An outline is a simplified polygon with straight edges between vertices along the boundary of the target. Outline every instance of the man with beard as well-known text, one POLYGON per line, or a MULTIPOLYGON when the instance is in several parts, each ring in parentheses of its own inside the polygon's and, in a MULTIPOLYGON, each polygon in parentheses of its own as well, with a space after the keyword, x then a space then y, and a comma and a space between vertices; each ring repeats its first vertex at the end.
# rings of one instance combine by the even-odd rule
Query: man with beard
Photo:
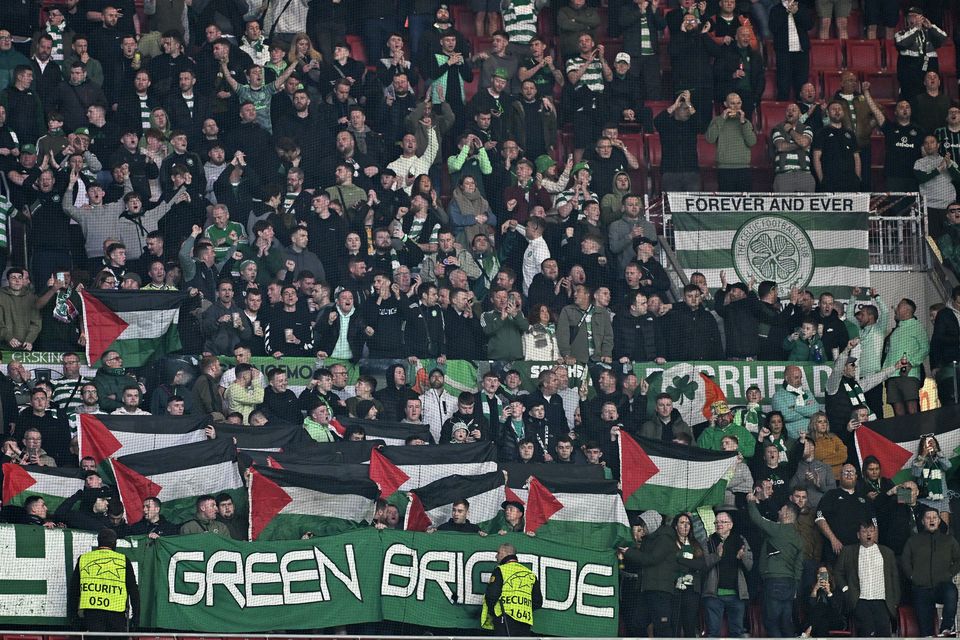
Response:
POLYGON ((429 387, 420 397, 422 407, 423 421, 430 425, 431 432, 436 442, 440 442, 441 426, 453 415, 457 408, 457 398, 448 392, 445 387, 445 374, 439 369, 433 369, 429 374, 428 382, 429 387))
POLYGON ((801 122, 801 114, 798 104, 791 103, 786 108, 784 121, 776 126, 771 133, 771 143, 775 149, 774 162, 775 175, 772 189, 776 192, 815 192, 815 182, 810 170, 810 149, 813 139, 813 129, 808 125, 801 122))

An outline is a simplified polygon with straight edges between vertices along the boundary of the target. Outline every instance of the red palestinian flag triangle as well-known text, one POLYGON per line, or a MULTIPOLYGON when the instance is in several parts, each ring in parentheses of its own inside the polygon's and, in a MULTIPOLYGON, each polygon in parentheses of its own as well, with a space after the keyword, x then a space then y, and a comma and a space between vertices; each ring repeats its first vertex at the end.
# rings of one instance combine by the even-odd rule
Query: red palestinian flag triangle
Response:
POLYGON ((524 532, 535 532, 557 512, 565 506, 535 477, 530 480, 526 507, 524 513, 524 532))
POLYGON ((624 502, 631 496, 648 480, 659 472, 658 467, 630 435, 620 430, 619 443, 621 462, 621 485, 624 502))
POLYGON ((335 418, 331 418, 329 422, 329 427, 331 431, 335 436, 340 438, 344 438, 346 433, 346 428, 339 420, 335 418))
POLYGON ((409 501, 404 520, 404 530, 411 531, 426 532, 433 524, 431 520, 426 513, 422 501, 413 493, 409 493, 409 501))
POLYGON ((375 484, 366 477, 356 480, 276 469, 252 467, 248 480, 248 494, 250 509, 250 536, 252 540, 275 540, 298 539, 308 532, 316 536, 335 535, 373 521, 378 490, 375 484))
POLYGON ((379 449, 372 449, 369 467, 369 477, 373 481, 380 487, 381 497, 387 498, 393 495, 402 485, 410 480, 410 476, 383 455, 379 449))
POLYGON ((525 505, 525 500, 521 499, 509 486, 505 486, 505 501, 509 501, 518 502, 525 505))
POLYGON ((82 472, 76 468, 59 468, 35 466, 23 466, 13 463, 3 463, 2 468, 3 479, 2 486, 2 504, 22 506, 25 500, 34 494, 43 497, 51 513, 54 509, 84 486, 82 472))
POLYGON ((855 442, 859 459, 862 465, 865 458, 872 455, 877 458, 881 466, 881 471, 885 477, 892 478, 902 469, 913 456, 912 452, 906 449, 899 444, 887 438, 865 425, 861 425, 855 432, 855 442))
POLYGON ((144 501, 148 498, 158 497, 162 491, 162 487, 146 477, 114 459, 110 459, 109 463, 116 481, 119 495, 124 508, 127 524, 133 524, 140 521, 143 517, 142 510, 144 501))
POLYGON ((704 405, 702 409, 702 413, 705 419, 709 420, 711 416, 711 405, 717 401, 726 401, 726 397, 722 390, 712 377, 701 371, 699 375, 704 385, 705 396, 704 405))
POLYGON ((185 292, 151 292, 147 295, 137 291, 92 291, 85 289, 80 292, 83 309, 83 331, 87 338, 86 351, 88 362, 96 363, 107 350, 117 350, 123 357, 125 367, 142 367, 156 355, 164 355, 181 347, 177 325, 181 306, 188 296, 185 292))
POLYGON ((122 448, 122 444, 104 424, 98 416, 86 414, 79 415, 78 441, 80 458, 92 457, 98 465, 122 448))
POLYGON ((87 337, 86 352, 88 362, 96 362, 103 354, 124 332, 129 327, 129 323, 119 316, 98 298, 92 295, 85 289, 81 289, 80 294, 84 309, 84 330, 87 337))
POLYGON ((204 427, 208 424, 204 416, 136 416, 80 414, 71 419, 76 426, 80 458, 91 456, 98 465, 110 457, 118 457, 159 450, 169 447, 205 441, 204 427))

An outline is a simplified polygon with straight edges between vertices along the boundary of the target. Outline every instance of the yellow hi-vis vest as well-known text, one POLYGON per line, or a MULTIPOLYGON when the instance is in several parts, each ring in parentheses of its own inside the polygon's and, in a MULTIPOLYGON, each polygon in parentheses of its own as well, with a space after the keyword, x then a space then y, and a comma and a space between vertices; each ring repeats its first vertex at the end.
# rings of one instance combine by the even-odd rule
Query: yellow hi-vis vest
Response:
POLYGON ((97 549, 82 555, 79 560, 80 585, 80 594, 79 609, 94 609, 121 613, 126 611, 128 593, 126 586, 126 560, 125 556, 111 549, 97 549))
POLYGON ((513 561, 499 567, 503 583, 500 598, 494 606, 492 614, 488 609, 486 599, 482 602, 481 625, 484 629, 493 630, 493 617, 499 617, 505 615, 519 622, 532 626, 533 622, 532 592, 536 577, 534 573, 519 562, 513 561))

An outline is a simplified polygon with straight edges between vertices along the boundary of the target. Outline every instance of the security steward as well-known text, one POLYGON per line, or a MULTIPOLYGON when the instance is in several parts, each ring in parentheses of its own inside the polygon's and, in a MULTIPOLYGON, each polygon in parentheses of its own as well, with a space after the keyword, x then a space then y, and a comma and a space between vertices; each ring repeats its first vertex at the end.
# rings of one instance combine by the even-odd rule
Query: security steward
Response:
POLYGON ((98 548, 79 556, 72 578, 68 600, 71 620, 82 619, 84 630, 94 632, 123 632, 128 630, 127 623, 128 605, 131 612, 130 625, 136 627, 139 617, 139 592, 131 560, 115 550, 118 536, 114 530, 104 528, 98 533, 98 548))
POLYGON ((533 611, 542 607, 542 595, 539 582, 535 574, 518 560, 516 548, 510 543, 499 545, 497 555, 498 567, 493 571, 484 597, 481 615, 481 624, 484 629, 493 630, 497 636, 532 636, 533 611))

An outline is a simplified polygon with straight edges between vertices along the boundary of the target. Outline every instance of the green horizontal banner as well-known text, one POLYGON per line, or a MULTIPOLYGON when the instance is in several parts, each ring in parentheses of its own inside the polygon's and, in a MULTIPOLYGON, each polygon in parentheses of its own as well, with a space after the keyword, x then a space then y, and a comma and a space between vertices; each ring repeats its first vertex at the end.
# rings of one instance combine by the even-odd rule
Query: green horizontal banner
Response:
MULTIPOLYGON (((509 541, 517 547, 520 560, 538 574, 544 598, 543 608, 535 612, 534 632, 550 635, 610 637, 618 634, 618 564, 613 551, 595 551, 556 544, 518 534, 485 537, 452 533, 427 534, 388 530, 364 529, 341 535, 294 541, 242 542, 207 534, 136 540, 121 549, 134 563, 141 591, 141 625, 146 628, 215 633, 239 633, 310 630, 385 620, 435 628, 479 630, 482 599, 500 542, 509 541)), ((0 578, 0 623, 32 626, 67 624, 67 583, 77 557, 95 546, 95 535, 83 532, 4 524, 0 529, 0 561, 5 570, 0 578)))

